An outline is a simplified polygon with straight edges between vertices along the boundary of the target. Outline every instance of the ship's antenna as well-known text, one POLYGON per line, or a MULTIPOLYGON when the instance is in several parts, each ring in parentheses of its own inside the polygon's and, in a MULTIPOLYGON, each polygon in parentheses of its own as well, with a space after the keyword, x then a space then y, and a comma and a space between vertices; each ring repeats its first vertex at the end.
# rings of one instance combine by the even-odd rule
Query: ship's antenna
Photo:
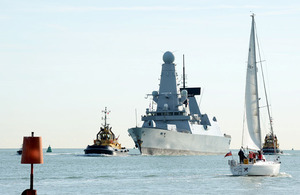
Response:
POLYGON ((185 64, 184 53, 183 56, 183 89, 185 89, 185 64))
MULTIPOLYGON (((111 113, 109 112, 111 111, 107 111, 107 107, 105 107, 105 110, 101 111, 105 114, 104 119, 104 123, 105 121, 104 126, 105 128, 108 124, 107 123, 107 114, 111 113)), ((103 120, 103 117, 102 118, 103 120)), ((102 123, 102 125, 103 125, 103 124, 102 123)))
POLYGON ((136 121, 136 128, 137 126, 137 109, 135 109, 135 113, 136 121))

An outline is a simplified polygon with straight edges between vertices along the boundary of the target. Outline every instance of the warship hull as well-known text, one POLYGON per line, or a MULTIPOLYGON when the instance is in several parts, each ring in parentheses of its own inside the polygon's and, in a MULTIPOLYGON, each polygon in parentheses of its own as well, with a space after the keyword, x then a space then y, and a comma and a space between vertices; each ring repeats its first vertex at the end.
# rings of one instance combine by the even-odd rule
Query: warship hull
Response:
POLYGON ((230 136, 217 136, 211 135, 193 134, 167 130, 163 129, 153 128, 132 128, 128 130, 128 131, 133 140, 140 151, 142 155, 196 155, 219 154, 223 154, 227 152, 229 148, 231 139, 230 136))

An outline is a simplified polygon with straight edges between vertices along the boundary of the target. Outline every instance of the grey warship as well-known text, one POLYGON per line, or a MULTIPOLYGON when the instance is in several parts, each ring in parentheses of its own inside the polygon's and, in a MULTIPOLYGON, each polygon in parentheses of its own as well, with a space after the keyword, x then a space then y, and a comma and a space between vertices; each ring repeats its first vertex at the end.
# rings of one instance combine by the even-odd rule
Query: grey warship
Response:
MULTIPOLYGON (((207 114, 201 113, 195 97, 201 93, 201 88, 198 87, 190 88, 185 87, 185 82, 184 80, 182 89, 178 87, 178 80, 174 62, 175 58, 172 52, 168 51, 164 53, 163 58, 164 64, 162 64, 161 76, 159 88, 159 91, 153 91, 151 95, 152 101, 156 108, 146 109, 146 114, 141 117, 143 123, 142 127, 136 127, 128 129, 129 134, 140 151, 144 155, 193 155, 216 154, 222 154, 228 152, 229 146, 230 146, 231 136, 222 133, 218 125, 216 117, 209 118, 207 114)), ((184 72, 182 76, 186 76, 184 72)))

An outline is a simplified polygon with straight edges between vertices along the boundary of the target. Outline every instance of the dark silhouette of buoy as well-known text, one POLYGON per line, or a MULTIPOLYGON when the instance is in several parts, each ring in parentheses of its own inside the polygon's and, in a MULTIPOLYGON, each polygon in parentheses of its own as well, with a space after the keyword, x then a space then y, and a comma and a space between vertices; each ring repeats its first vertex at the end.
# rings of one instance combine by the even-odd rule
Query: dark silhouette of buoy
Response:
POLYGON ((22 153, 21 164, 31 164, 30 184, 30 189, 26 189, 26 190, 22 192, 22 195, 36 195, 36 190, 33 189, 33 164, 43 164, 43 159, 42 142, 42 138, 40 137, 34 137, 34 132, 32 132, 32 136, 30 137, 24 137, 23 140, 23 149, 22 153))

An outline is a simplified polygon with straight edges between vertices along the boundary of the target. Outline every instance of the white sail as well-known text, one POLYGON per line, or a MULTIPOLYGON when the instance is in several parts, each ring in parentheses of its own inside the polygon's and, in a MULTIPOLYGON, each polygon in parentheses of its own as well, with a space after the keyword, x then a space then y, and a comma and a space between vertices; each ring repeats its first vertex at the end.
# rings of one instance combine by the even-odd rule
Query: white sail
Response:
POLYGON ((255 39, 255 27, 254 16, 252 16, 252 23, 250 39, 247 69, 245 99, 246 115, 248 131, 244 131, 243 142, 243 148, 255 149, 257 150, 261 149, 261 131, 260 127, 259 108, 258 88, 257 83, 257 69, 256 62, 255 39))

